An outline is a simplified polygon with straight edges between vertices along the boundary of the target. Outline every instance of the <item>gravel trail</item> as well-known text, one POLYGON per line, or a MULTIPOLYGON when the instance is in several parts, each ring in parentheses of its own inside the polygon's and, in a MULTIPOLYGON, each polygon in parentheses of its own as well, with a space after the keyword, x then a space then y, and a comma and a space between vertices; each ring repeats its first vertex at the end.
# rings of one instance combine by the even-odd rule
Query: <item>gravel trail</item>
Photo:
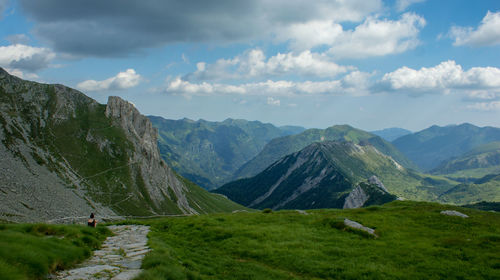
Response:
POLYGON ((101 249, 94 251, 94 255, 91 259, 84 262, 74 269, 59 272, 53 279, 65 279, 69 280, 84 279, 88 279, 99 280, 103 279, 122 280, 132 279, 140 274, 142 270, 140 268, 144 257, 150 250, 147 246, 147 235, 149 231, 149 226, 135 225, 125 225, 121 226, 108 226, 108 228, 116 234, 108 238, 104 241, 101 249))

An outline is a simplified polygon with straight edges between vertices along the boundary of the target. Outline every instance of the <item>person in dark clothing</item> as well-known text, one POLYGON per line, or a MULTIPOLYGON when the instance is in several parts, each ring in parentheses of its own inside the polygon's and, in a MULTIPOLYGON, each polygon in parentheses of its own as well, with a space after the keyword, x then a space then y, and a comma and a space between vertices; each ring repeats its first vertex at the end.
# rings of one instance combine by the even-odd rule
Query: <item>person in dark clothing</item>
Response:
POLYGON ((97 220, 95 218, 94 213, 91 213, 90 218, 88 220, 88 226, 92 227, 96 227, 97 225, 97 220))

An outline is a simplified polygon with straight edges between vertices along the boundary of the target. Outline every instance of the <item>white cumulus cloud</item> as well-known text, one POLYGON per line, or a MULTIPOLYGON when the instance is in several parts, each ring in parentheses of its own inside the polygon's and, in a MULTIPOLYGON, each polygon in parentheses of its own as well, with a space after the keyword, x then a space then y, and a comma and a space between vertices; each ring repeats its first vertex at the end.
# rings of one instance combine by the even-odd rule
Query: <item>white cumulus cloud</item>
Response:
POLYGON ((467 45, 476 47, 485 46, 500 45, 500 12, 494 13, 488 11, 486 15, 481 22, 481 24, 475 29, 471 27, 458 27, 456 26, 451 28, 450 35, 455 41, 453 44, 456 46, 467 45))
POLYGON ((336 64, 327 56, 322 54, 314 53, 308 50, 297 54, 291 53, 278 53, 277 55, 267 58, 262 50, 258 49, 252 49, 231 59, 220 59, 211 65, 204 62, 197 63, 197 70, 185 76, 185 80, 215 80, 260 78, 274 76, 295 75, 325 77, 333 77, 345 72, 356 69, 351 66, 344 66, 336 64))
POLYGON ((50 63, 56 56, 50 49, 30 46, 21 44, 13 44, 15 45, 0 46, 0 66, 6 68, 22 72, 34 72, 42 69, 48 67, 50 63))
POLYGON ((500 89, 500 69, 493 67, 473 67, 466 71, 454 61, 450 60, 441 63, 433 67, 428 68, 424 67, 418 70, 405 67, 400 68, 393 72, 384 75, 380 82, 391 90, 407 90, 413 92, 430 92, 434 91, 441 92, 446 92, 452 89, 461 89, 471 91, 481 89, 500 89))
POLYGON ((77 88, 84 91, 94 91, 117 90, 121 90, 126 89, 137 86, 141 82, 142 78, 141 75, 137 74, 134 69, 128 69, 124 72, 120 72, 115 76, 101 81, 91 80, 87 80, 77 84, 77 88))
POLYGON ((419 45, 418 35, 420 31, 426 24, 425 18, 413 13, 405 13, 396 21, 371 17, 367 18, 362 24, 357 26, 354 30, 348 30, 340 33, 331 45, 329 53, 335 57, 340 58, 362 58, 401 53, 413 49, 419 45))
POLYGON ((235 85, 220 83, 212 83, 206 82, 194 83, 184 80, 180 77, 168 81, 164 91, 168 94, 173 94, 182 95, 189 97, 196 95, 225 95, 229 94, 248 95, 261 95, 286 96, 326 94, 333 95, 363 95, 367 94, 366 88, 367 82, 363 80, 368 78, 372 75, 359 72, 353 72, 353 75, 348 75, 342 79, 337 80, 315 81, 305 81, 301 82, 285 80, 280 80, 276 81, 270 80, 259 82, 246 83, 235 85), (352 82, 355 80, 362 81, 358 84, 352 82))
POLYGON ((340 24, 332 20, 314 21, 293 24, 285 28, 277 38, 283 41, 289 40, 293 50, 300 51, 310 49, 316 47, 325 46, 330 48, 328 53, 336 58, 361 58, 401 53, 414 48, 420 43, 418 37, 420 30, 424 27, 426 23, 424 18, 413 13, 405 13, 397 20, 380 19, 376 17, 369 17, 362 23, 351 30, 344 30, 340 24))

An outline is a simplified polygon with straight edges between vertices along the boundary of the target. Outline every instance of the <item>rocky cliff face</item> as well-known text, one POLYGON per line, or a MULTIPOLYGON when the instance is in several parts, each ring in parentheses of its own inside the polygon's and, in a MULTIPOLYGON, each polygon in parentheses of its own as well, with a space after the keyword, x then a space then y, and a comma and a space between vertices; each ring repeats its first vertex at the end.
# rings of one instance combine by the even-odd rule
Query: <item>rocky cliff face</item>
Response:
POLYGON ((86 217, 93 211, 99 217, 105 217, 125 215, 142 216, 161 214, 192 214, 219 211, 230 211, 243 208, 220 196, 210 194, 176 174, 160 157, 157 145, 157 132, 150 123, 132 104, 117 97, 111 97, 107 105, 100 104, 76 90, 60 85, 49 85, 26 81, 10 75, 0 67, 0 220, 15 221, 72 221, 71 217, 86 217))
POLYGON ((138 166, 140 170, 140 174, 144 179, 144 183, 146 190, 155 206, 159 208, 166 197, 171 200, 176 202, 177 206, 181 209, 183 213, 191 213, 195 214, 198 212, 190 206, 185 195, 187 188, 179 180, 168 165, 161 159, 157 145, 158 130, 153 127, 151 121, 137 110, 134 105, 118 97, 111 96, 108 100, 105 113, 106 117, 111 118, 115 124, 121 127, 125 131, 127 139, 132 143, 134 152, 130 155, 129 162, 138 166))
POLYGON ((353 190, 352 190, 346 198, 343 207, 343 209, 359 208, 363 206, 366 201, 368 200, 368 196, 359 185, 353 190))
POLYGON ((385 187, 381 181, 374 175, 369 178, 367 182, 363 182, 356 186, 356 188, 352 190, 346 198, 344 204, 343 209, 358 208, 371 205, 372 204, 379 204, 388 202, 396 199, 396 196, 390 194, 385 187))

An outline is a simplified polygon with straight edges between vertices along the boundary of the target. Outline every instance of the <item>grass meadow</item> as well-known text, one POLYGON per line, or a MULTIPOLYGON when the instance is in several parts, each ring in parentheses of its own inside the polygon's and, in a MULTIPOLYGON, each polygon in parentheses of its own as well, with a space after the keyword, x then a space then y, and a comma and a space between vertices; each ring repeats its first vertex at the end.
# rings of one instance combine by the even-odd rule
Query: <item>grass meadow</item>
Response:
POLYGON ((363 209, 343 210, 321 210, 307 211, 308 215, 293 211, 222 214, 163 219, 145 222, 153 226, 149 241, 153 251, 147 255, 143 263, 144 272, 139 279, 500 279, 500 214, 423 202, 396 201, 383 206, 375 206, 363 209), (349 230, 342 226, 344 218, 352 219, 376 230, 378 238, 371 237, 358 231, 349 230), (459 217, 441 215, 440 210, 456 209, 470 216, 466 219, 459 217))

